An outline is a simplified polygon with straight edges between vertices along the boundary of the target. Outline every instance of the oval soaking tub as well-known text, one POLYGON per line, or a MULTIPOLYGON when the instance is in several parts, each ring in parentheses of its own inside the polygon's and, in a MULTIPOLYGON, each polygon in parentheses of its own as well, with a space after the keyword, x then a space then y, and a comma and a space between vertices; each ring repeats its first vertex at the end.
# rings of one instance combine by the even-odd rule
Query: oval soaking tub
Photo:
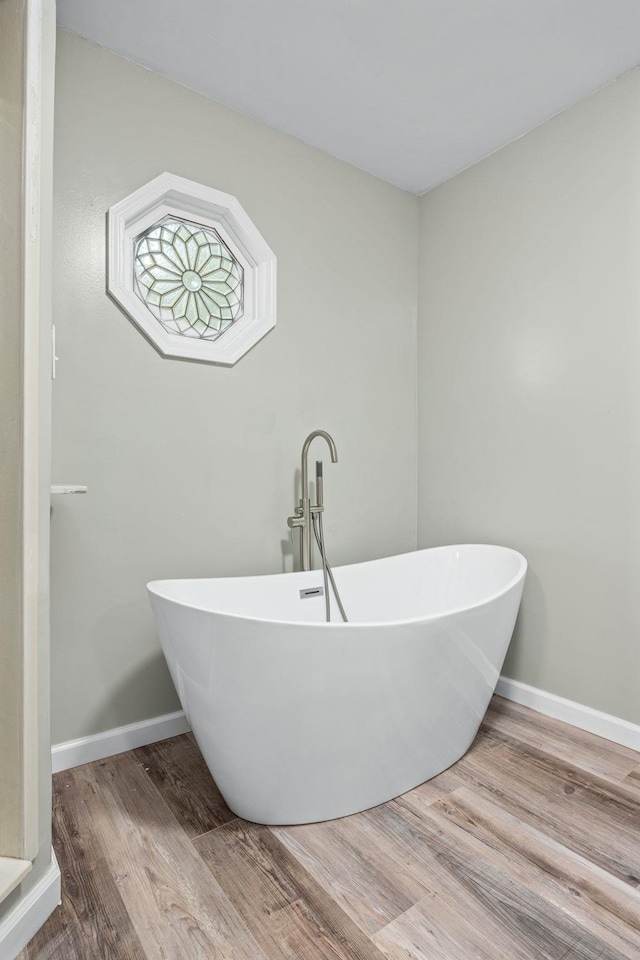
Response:
POLYGON ((229 807, 240 817, 264 824, 294 824, 342 817, 387 801, 431 778, 459 759, 472 743, 495 688, 517 616, 527 565, 520 553, 499 546, 465 545, 436 548, 333 569, 349 621, 326 623, 323 597, 301 597, 301 591, 322 587, 322 571, 250 577, 155 581, 147 586, 162 645, 180 700, 205 760, 229 807))

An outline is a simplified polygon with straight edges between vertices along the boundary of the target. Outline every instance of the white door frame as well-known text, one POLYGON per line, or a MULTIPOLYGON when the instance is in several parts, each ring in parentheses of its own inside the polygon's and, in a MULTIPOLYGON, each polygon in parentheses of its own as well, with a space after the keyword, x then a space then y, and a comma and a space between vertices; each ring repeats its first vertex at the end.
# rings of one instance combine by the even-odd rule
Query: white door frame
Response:
POLYGON ((51 172, 53 106, 52 102, 55 8, 54 0, 4 0, 5 43, 17 52, 10 76, 23 85, 21 94, 16 93, 16 109, 22 104, 22 156, 21 185, 16 177, 6 188, 21 191, 21 276, 16 280, 21 289, 19 315, 5 316, 3 322, 19 324, 21 339, 21 441, 18 455, 21 487, 19 563, 20 567, 18 639, 12 661, 14 678, 11 688, 3 690, 0 676, 0 698, 16 698, 16 724, 10 736, 15 747, 11 752, 12 759, 3 758, 2 776, 18 787, 7 798, 9 814, 0 851, 0 901, 24 879, 39 851, 48 858, 43 839, 48 837, 48 811, 43 811, 43 741, 48 719, 41 715, 40 704, 47 704, 48 612, 49 577, 48 568, 50 459, 50 374, 45 376, 45 364, 50 368, 51 284, 51 172))
POLYGON ((25 859, 34 860, 38 849, 38 674, 40 561, 40 503, 41 481, 40 452, 40 320, 42 295, 40 262, 41 255, 42 63, 42 0, 28 0, 25 60, 24 162, 23 168, 24 190, 23 361, 23 412, 22 557, 23 701, 22 731, 23 753, 22 775, 23 789, 23 846, 25 859))

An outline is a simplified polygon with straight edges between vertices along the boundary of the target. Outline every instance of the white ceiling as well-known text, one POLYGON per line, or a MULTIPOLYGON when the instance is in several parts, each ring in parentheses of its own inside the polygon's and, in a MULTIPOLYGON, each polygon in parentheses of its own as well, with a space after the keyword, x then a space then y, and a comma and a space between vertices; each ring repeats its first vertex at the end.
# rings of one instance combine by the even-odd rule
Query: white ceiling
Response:
POLYGON ((62 26, 154 71, 296 137, 404 189, 420 193, 455 174, 640 63, 640 0, 391 0, 118 0, 58 0, 58 20, 62 26))

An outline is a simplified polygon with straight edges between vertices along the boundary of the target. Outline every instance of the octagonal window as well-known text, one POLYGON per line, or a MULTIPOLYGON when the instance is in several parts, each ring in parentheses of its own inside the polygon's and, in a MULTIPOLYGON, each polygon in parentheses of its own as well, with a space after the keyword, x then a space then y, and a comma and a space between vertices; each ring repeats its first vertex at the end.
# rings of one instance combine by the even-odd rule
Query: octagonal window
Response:
POLYGON ((216 341, 243 314, 244 271, 241 265, 215 229, 179 218, 167 217, 145 231, 135 242, 134 255, 135 288, 137 294, 168 333, 216 341))
POLYGON ((163 356, 222 364, 234 364, 276 325, 276 257, 236 197, 165 172, 110 207, 108 218, 109 238, 107 292, 163 356))

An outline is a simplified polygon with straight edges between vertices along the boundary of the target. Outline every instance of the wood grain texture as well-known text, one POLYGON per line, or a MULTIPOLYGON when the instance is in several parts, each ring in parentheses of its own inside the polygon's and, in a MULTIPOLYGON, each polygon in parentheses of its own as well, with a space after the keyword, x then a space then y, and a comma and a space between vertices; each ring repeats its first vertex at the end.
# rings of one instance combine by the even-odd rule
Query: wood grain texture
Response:
POLYGON ((54 837, 63 875, 63 902, 18 960, 379 960, 638 960, 640 956, 640 755, 495 697, 479 735, 464 758, 444 773, 394 801, 342 820, 292 827, 269 828, 237 820, 221 799, 190 734, 54 776, 54 837))
POLYGON ((213 779, 191 733, 135 749, 133 753, 189 837, 194 838, 234 819, 235 815, 228 808, 213 779))
MULTIPOLYGON (((92 960, 91 944, 95 937, 94 931, 90 929, 84 931, 78 922, 71 899, 65 897, 62 904, 56 909, 49 919, 20 954, 19 960, 84 960, 92 960)), ((123 951, 120 956, 127 956, 123 951)), ((130 955, 135 958, 135 952, 130 955)), ((65 880, 63 873, 63 885, 65 880)))
POLYGON ((547 904, 551 928, 559 925, 550 915, 556 907, 565 915, 572 918, 594 943, 601 941, 603 952, 629 957, 640 957, 640 897, 635 890, 514 817, 470 791, 462 788, 425 810, 416 810, 414 803, 400 799, 397 804, 416 813, 421 825, 430 824, 457 846, 493 868, 499 875, 509 876, 547 904))
POLYGON ((299 960, 382 960, 382 956, 368 939, 340 908, 332 896, 316 883, 301 864, 267 827, 236 821, 195 841, 196 848, 243 918, 267 956, 299 960))
MULTIPOLYGON (((497 956, 517 960, 534 957, 538 960, 557 960, 579 944, 583 960, 601 960, 604 943, 582 928, 581 924, 547 898, 531 879, 531 872, 512 862, 510 858, 497 855, 473 836, 447 829, 432 814, 422 818, 398 804, 388 804, 371 812, 381 829, 393 836, 396 844, 420 855, 425 873, 432 886, 431 897, 421 905, 421 912, 427 921, 424 933, 426 956, 436 955, 444 936, 459 928, 456 938, 462 949, 472 956, 477 947, 475 937, 480 931, 497 956), (429 942, 431 918, 438 919, 438 911, 444 915, 438 922, 441 931, 436 941, 429 942), (469 940, 469 926, 475 939, 469 940)), ((405 923, 416 921, 412 910, 373 937, 374 941, 392 955, 397 930, 403 931, 405 923)), ((628 956, 615 950, 608 950, 609 960, 622 960, 628 956)), ((447 803, 446 799, 438 802, 431 810, 447 803)))
POLYGON ((122 957, 140 960, 146 957, 123 901, 117 881, 110 868, 92 825, 91 812, 81 791, 77 789, 76 771, 65 771, 56 777, 53 798, 53 839, 59 862, 64 897, 62 905, 27 948, 26 957, 41 960, 57 957, 73 960, 117 960, 122 957))
POLYGON ((640 790, 640 767, 633 770, 624 780, 624 784, 631 789, 635 789, 640 790))
POLYGON ((482 725, 482 731, 490 737, 494 733, 502 733, 551 754, 556 758, 606 778, 620 781, 637 766, 637 752, 572 726, 564 724, 540 714, 535 715, 535 724, 530 721, 532 710, 500 697, 494 697, 482 725))
POLYGON ((572 766, 528 745, 505 741, 499 748, 490 750, 490 767, 479 749, 456 764, 456 774, 470 788, 488 797, 524 822, 535 826, 549 836, 608 872, 634 886, 640 884, 640 834, 638 828, 638 797, 625 787, 572 766))
POLYGON ((405 794, 405 798, 415 799, 419 806, 427 806, 438 801, 463 785, 463 781, 455 774, 455 765, 431 780, 424 783, 405 794))
POLYGON ((85 827, 95 831, 111 870, 118 883, 134 927, 149 959, 194 957, 212 960, 264 960, 264 956, 235 909, 207 869, 190 842, 185 840, 182 828, 132 755, 125 754, 116 759, 90 764, 75 771, 80 794, 93 808, 93 815, 85 827))
POLYGON ((408 909, 430 891, 416 852, 400 848, 393 838, 375 828, 371 810, 355 816, 329 822, 284 828, 274 828, 276 834, 322 887, 333 896, 343 909, 366 933, 372 934, 408 909))

